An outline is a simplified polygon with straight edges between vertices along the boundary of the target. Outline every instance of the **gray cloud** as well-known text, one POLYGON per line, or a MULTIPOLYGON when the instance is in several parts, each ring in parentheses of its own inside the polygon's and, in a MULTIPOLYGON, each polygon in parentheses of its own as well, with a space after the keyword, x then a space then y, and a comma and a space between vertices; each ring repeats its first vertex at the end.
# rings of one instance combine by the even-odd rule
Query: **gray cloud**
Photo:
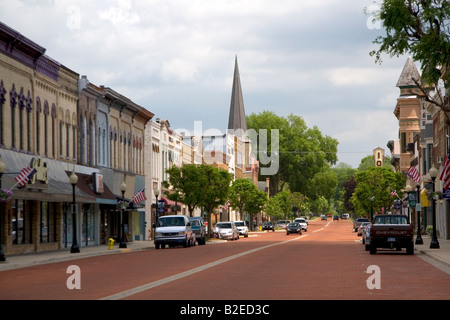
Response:
POLYGON ((153 0, 149 1, 118 0, 114 1, 60 0, 49 1, 11 0, 2 5, 0 20, 47 49, 47 54, 98 85, 105 85, 113 88, 162 118, 168 118, 173 128, 192 128, 195 120, 203 120, 203 128, 226 129, 235 55, 238 55, 245 105, 247 114, 260 112, 267 109, 283 115, 293 113, 304 117, 310 126, 317 125, 321 131, 340 140, 339 159, 356 167, 361 159, 378 146, 385 147, 388 140, 397 138, 397 123, 393 112, 398 94, 395 84, 406 59, 387 59, 383 65, 376 65, 369 53, 373 48, 372 41, 383 31, 367 27, 369 16, 363 14, 363 7, 373 5, 371 0, 342 0, 300 1, 296 0, 262 1, 153 0))

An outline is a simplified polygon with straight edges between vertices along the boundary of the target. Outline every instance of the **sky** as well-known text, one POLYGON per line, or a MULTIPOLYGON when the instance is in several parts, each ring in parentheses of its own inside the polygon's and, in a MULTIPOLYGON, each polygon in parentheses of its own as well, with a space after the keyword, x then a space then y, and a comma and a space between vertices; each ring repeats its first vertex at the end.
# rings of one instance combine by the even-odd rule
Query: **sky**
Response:
POLYGON ((373 21, 372 13, 380 5, 370 0, 321 0, 309 1, 287 0, 65 0, 9 0, 1 5, 0 21, 46 49, 47 55, 80 75, 86 75, 89 81, 98 86, 110 87, 155 114, 155 118, 168 119, 173 130, 193 130, 195 121, 201 121, 203 130, 217 129, 224 133, 227 128, 235 59, 237 55, 246 114, 259 113, 268 109, 280 116, 294 114, 303 117, 309 127, 317 126, 322 133, 338 140, 338 160, 357 168, 362 158, 369 155, 378 147, 386 149, 386 155, 391 155, 386 146, 388 141, 398 139, 398 121, 393 113, 400 90, 395 86, 408 57, 385 57, 382 64, 377 64, 369 52, 378 48, 372 43, 376 37, 385 34, 382 25, 373 21))

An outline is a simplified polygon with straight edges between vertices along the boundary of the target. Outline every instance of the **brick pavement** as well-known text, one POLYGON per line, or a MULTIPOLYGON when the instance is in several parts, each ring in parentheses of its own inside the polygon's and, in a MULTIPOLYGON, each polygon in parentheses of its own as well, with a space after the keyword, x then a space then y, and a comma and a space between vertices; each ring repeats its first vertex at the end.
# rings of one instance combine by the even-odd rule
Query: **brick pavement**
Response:
MULTIPOLYGON (((154 248, 154 244, 153 241, 148 240, 146 241, 138 241, 127 243, 127 249, 122 249, 118 248, 118 244, 114 245, 113 250, 109 250, 107 245, 101 245, 89 247, 83 247, 80 249, 80 253, 70 253, 70 249, 64 249, 56 251, 7 256, 5 262, 0 262, 0 272, 2 271, 15 269, 44 264, 62 261, 68 261, 81 258, 109 254, 117 254, 132 251, 144 250, 154 248)), ((440 245, 440 249, 430 249, 429 245, 431 239, 427 236, 422 236, 424 245, 415 245, 415 253, 432 259, 450 269, 450 240, 438 239, 440 245)), ((221 243, 221 240, 211 240, 206 243, 209 244, 214 244, 221 243)))

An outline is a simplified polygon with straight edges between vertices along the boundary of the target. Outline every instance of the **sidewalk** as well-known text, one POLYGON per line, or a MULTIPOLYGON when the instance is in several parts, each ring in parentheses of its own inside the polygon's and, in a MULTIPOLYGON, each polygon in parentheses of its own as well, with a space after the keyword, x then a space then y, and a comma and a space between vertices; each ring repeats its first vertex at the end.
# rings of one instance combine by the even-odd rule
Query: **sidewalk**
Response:
POLYGON ((440 249, 430 249, 431 236, 423 235, 422 237, 423 241, 423 245, 415 245, 415 254, 422 254, 433 259, 449 268, 450 266, 450 240, 447 240, 438 238, 440 249))
MULTIPOLYGON (((81 258, 110 254, 119 254, 134 251, 145 250, 154 248, 154 243, 150 240, 144 241, 136 241, 127 243, 127 248, 121 250, 116 243, 111 251, 108 249, 108 245, 102 245, 80 248, 80 253, 70 253, 70 248, 54 251, 7 256, 5 262, 0 262, 0 272, 3 271, 27 267, 51 263, 63 261, 68 261, 81 258)), ((415 254, 425 256, 433 259, 446 267, 450 267, 450 240, 438 239, 440 245, 440 249, 430 249, 429 245, 431 240, 430 236, 422 236, 424 245, 415 245, 415 254)), ((224 241, 212 239, 206 244, 222 243, 224 241)))

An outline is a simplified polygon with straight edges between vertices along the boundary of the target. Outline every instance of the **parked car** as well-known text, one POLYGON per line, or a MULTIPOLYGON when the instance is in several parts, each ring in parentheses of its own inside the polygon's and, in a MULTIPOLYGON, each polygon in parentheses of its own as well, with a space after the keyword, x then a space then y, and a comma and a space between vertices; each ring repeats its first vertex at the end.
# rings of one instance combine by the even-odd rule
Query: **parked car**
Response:
POLYGON ((326 215, 322 214, 321 216, 321 220, 327 220, 327 219, 326 215))
POLYGON ((360 218, 356 219, 353 223, 353 231, 356 232, 358 231, 358 229, 362 222, 368 222, 370 221, 366 218, 360 218))
POLYGON ((155 249, 164 248, 166 244, 172 247, 172 246, 181 245, 185 247, 188 247, 195 244, 195 236, 191 228, 191 224, 188 217, 184 215, 170 215, 164 216, 158 218, 157 224, 155 226, 155 249))
POLYGON ((202 217, 190 217, 189 219, 191 223, 191 229, 195 236, 196 240, 197 241, 199 245, 205 245, 206 241, 206 227, 205 225, 202 217))
POLYGON ((293 221, 299 223, 303 230, 307 231, 308 224, 306 222, 304 218, 297 218, 293 221))
POLYGON ((288 235, 292 233, 297 233, 301 235, 302 233, 302 226, 298 223, 296 222, 292 222, 291 224, 290 222, 286 228, 286 234, 288 235))
POLYGON ((339 216, 338 215, 334 215, 333 218, 333 220, 339 220, 339 216))
POLYGON ((214 234, 217 238, 222 239, 228 239, 235 240, 239 239, 239 231, 236 226, 235 223, 230 221, 231 222, 219 222, 215 225, 214 230, 214 234))
POLYGON ((264 221, 262 227, 263 230, 272 230, 274 233, 275 229, 273 223, 270 221, 264 221))
POLYGON ((341 219, 349 219, 350 217, 351 216, 347 213, 344 214, 343 213, 341 219))
POLYGON ((369 251, 370 249, 370 234, 371 224, 369 223, 370 224, 366 225, 363 231, 362 236, 362 244, 365 245, 365 251, 369 251))
POLYGON ((239 235, 243 235, 244 237, 248 237, 248 227, 246 221, 236 221, 234 222, 239 232, 239 235))
POLYGON ((276 226, 282 229, 286 229, 288 225, 291 221, 289 220, 279 220, 276 222, 276 226))
POLYGON ((362 236, 363 232, 363 230, 364 230, 366 226, 370 224, 370 222, 362 222, 358 229, 357 234, 358 236, 362 236))

